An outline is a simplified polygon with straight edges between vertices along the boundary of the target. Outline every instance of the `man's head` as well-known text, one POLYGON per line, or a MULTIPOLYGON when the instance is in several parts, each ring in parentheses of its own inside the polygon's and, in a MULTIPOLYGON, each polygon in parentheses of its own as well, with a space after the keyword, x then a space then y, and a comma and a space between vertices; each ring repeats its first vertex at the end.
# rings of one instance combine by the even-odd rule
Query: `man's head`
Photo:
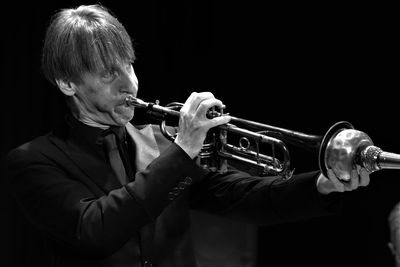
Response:
POLYGON ((73 112, 80 120, 95 125, 123 125, 133 118, 133 109, 124 106, 124 99, 129 94, 136 96, 138 86, 138 82, 132 66, 135 56, 130 37, 123 26, 111 12, 101 5, 91 5, 61 10, 53 16, 50 24, 47 30, 43 48, 42 61, 43 72, 48 80, 59 88, 68 97, 68 101, 73 112))

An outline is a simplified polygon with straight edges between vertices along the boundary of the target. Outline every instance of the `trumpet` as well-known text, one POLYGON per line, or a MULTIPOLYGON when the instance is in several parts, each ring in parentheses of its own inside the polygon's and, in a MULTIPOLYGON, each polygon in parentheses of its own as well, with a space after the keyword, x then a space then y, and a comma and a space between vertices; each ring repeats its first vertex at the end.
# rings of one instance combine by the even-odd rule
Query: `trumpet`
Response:
MULTIPOLYGON (((331 126, 324 135, 313 135, 261 123, 236 117, 230 115, 231 119, 229 123, 212 128, 208 133, 202 148, 197 158, 198 164, 204 168, 222 173, 226 172, 228 167, 228 161, 234 160, 259 170, 259 175, 278 175, 285 179, 291 178, 294 171, 290 165, 290 155, 287 143, 303 148, 317 151, 320 171, 328 178, 327 172, 330 168, 342 182, 346 182, 350 180, 352 170, 358 165, 365 168, 370 173, 384 169, 400 169, 400 155, 385 151, 374 145, 371 139, 366 133, 354 129, 353 125, 346 121, 340 121, 331 126), (238 136, 236 145, 228 142, 228 136, 238 136), (261 149, 263 145, 269 146, 270 155, 264 153, 261 149)), ((148 113, 160 119, 160 128, 165 137, 173 141, 176 136, 168 131, 166 123, 167 117, 180 117, 179 109, 184 105, 178 102, 173 102, 165 106, 159 105, 159 101, 151 102, 146 102, 130 95, 125 98, 126 105, 147 110, 148 113)), ((223 107, 217 110, 213 108, 208 111, 207 117, 225 116, 223 107)))

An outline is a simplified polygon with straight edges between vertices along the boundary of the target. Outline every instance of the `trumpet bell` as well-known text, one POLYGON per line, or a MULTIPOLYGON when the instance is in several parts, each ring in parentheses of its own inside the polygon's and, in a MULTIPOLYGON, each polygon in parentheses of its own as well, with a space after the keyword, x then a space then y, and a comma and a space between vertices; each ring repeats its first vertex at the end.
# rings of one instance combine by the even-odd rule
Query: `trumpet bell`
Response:
POLYGON ((336 166, 335 170, 339 173, 345 178, 351 169, 349 165, 353 164, 351 160, 352 160, 354 149, 351 149, 351 155, 344 158, 337 154, 341 154, 337 150, 334 152, 332 139, 340 132, 345 129, 354 129, 353 125, 346 121, 340 121, 331 126, 323 138, 319 150, 319 167, 324 176, 328 178, 328 169, 332 168, 332 164, 336 166), (340 159, 340 163, 336 164, 335 159, 340 159))
POLYGON ((356 165, 363 167, 370 173, 383 169, 400 169, 400 155, 384 151, 378 147, 374 146, 372 139, 365 133, 356 129, 348 122, 342 121, 333 125, 327 132, 323 138, 319 151, 319 166, 322 173, 328 178, 327 172, 330 168, 341 181, 348 182, 351 178, 351 172, 356 169, 356 165))

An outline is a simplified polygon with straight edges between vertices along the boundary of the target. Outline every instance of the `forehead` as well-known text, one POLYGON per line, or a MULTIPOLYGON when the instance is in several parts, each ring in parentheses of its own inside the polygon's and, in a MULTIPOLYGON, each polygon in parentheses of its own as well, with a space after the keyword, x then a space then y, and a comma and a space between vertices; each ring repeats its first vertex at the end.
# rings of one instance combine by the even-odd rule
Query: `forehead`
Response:
POLYGON ((120 49, 111 43, 107 47, 103 47, 95 43, 91 52, 87 56, 86 61, 88 61, 90 67, 87 69, 91 72, 96 72, 120 67, 126 65, 126 64, 134 61, 134 56, 133 52, 125 50, 120 49))
POLYGON ((134 61, 130 58, 122 58, 115 55, 111 55, 106 58, 99 57, 95 59, 95 66, 92 70, 91 72, 95 72, 96 73, 100 72, 105 71, 122 68, 134 61))
POLYGON ((78 32, 74 49, 79 55, 80 60, 83 64, 85 70, 89 72, 96 72, 118 66, 127 62, 132 62, 135 58, 131 40, 126 31, 122 27, 120 31, 111 26, 107 27, 98 27, 86 29, 82 32, 78 32))

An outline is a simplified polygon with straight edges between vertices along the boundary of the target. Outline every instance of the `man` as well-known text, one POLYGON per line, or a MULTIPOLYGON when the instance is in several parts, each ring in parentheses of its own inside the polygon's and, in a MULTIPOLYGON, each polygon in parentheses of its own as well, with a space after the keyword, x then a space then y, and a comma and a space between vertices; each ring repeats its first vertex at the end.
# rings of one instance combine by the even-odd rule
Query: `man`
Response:
POLYGON ((296 175, 287 182, 279 176, 257 177, 232 169, 223 174, 208 171, 198 166, 194 160, 201 149, 208 130, 216 126, 229 122, 230 116, 207 118, 206 113, 211 107, 224 105, 209 92, 191 93, 180 111, 179 128, 176 139, 173 143, 163 137, 158 128, 150 125, 139 127, 130 123, 134 115, 134 109, 126 105, 125 99, 128 95, 137 96, 138 82, 132 64, 136 60, 130 37, 120 22, 105 8, 99 5, 92 5, 62 10, 54 16, 47 31, 43 49, 43 69, 46 76, 65 96, 70 111, 54 131, 29 142, 12 151, 7 158, 7 179, 10 190, 25 217, 30 234, 27 238, 34 237, 41 245, 28 246, 25 258, 31 265, 56 266, 196 266, 190 234, 189 209, 195 208, 256 224, 266 225, 304 219, 329 214, 336 204, 338 196, 332 192, 350 191, 369 184, 369 174, 362 168, 354 169, 349 183, 344 184, 329 170, 329 180, 318 171, 296 175))

